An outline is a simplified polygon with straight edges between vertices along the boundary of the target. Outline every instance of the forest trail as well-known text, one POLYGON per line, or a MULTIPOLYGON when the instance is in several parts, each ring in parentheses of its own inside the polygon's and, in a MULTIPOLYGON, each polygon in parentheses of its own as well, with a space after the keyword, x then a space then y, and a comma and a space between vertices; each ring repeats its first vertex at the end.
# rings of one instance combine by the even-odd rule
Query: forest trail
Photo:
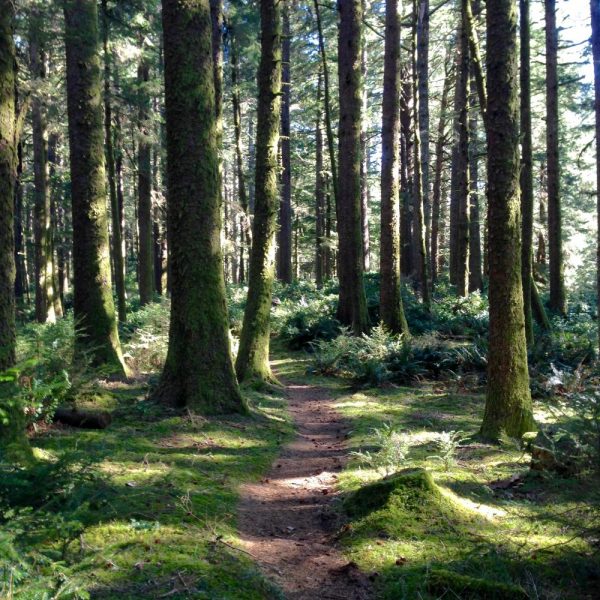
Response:
POLYGON ((371 587, 366 577, 335 548, 334 538, 336 516, 331 505, 336 496, 337 475, 347 458, 346 438, 347 428, 333 405, 333 401, 326 390, 316 386, 287 383, 286 390, 297 436, 284 447, 268 473, 260 482, 244 485, 241 490, 241 500, 239 508, 239 529, 246 549, 255 559, 265 574, 282 589, 287 600, 366 600, 372 597, 371 587))

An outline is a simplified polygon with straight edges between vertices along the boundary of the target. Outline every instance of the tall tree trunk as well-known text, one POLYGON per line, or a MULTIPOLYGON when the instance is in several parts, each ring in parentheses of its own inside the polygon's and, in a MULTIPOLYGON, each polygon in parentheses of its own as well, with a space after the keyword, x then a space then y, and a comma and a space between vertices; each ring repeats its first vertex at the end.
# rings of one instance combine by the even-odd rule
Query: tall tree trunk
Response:
POLYGON ((410 77, 410 70, 405 66, 401 72, 400 119, 400 203, 401 274, 407 277, 412 276, 415 262, 413 243, 413 180, 412 176, 413 170, 413 140, 411 110, 412 94, 412 83, 410 77))
POLYGON ((25 299, 27 284, 25 253, 23 238, 23 185, 21 180, 23 171, 23 156, 22 145, 20 142, 17 147, 16 177, 14 183, 15 187, 14 198, 14 238, 15 250, 14 254, 15 270, 15 283, 14 287, 17 306, 21 308, 25 299))
POLYGON ((142 55, 139 62, 137 75, 138 93, 138 229, 139 238, 138 271, 140 303, 143 306, 151 301, 154 291, 153 236, 152 202, 151 197, 151 150, 149 121, 150 99, 148 90, 149 74, 149 64, 144 54, 144 49, 142 43, 142 55))
POLYGON ((325 265, 324 270, 325 280, 329 280, 334 276, 336 260, 335 259, 335 252, 332 247, 333 231, 334 231, 332 214, 334 210, 332 206, 331 179, 326 172, 325 175, 325 186, 326 190, 325 217, 325 234, 326 244, 324 261, 325 259, 325 265))
POLYGON ((488 146, 489 268, 489 294, 490 316, 487 396, 481 434, 486 438, 498 440, 503 434, 517 438, 534 427, 528 374, 521 277, 521 261, 519 187, 519 122, 517 32, 515 0, 487 0, 487 18, 488 132, 488 146))
POLYGON ((469 133, 470 137, 469 146, 469 182, 470 186, 469 203, 469 292, 483 291, 482 262, 480 227, 480 215, 478 181, 479 144, 478 135, 477 102, 477 92, 474 78, 471 76, 471 83, 469 105, 469 133))
POLYGON ((429 129, 430 125, 429 104, 429 39, 430 35, 429 0, 419 0, 417 10, 417 30, 416 34, 417 42, 416 74, 418 85, 418 124, 420 139, 420 157, 422 180, 424 215, 425 246, 428 265, 430 264, 430 251, 432 206, 430 200, 430 134, 429 129))
MULTIPOLYGON (((53 300, 51 242, 50 197, 48 191, 48 139, 45 109, 41 98, 36 92, 31 104, 34 176, 34 227, 35 261, 35 308, 36 320, 41 323, 56 321, 53 300)), ((30 65, 32 76, 41 85, 46 76, 46 56, 42 43, 42 17, 38 11, 34 10, 30 18, 29 45, 30 65)))
POLYGON ((530 31, 529 0, 520 0, 520 88, 521 168, 520 181, 522 230, 521 228, 522 246, 521 258, 525 329, 527 342, 530 347, 534 341, 532 313, 532 288, 533 274, 532 270, 533 248, 533 205, 534 201, 533 192, 531 98, 530 65, 530 31))
POLYGON ((223 266, 220 241, 221 219, 214 82, 213 69, 210 8, 208 0, 190 0, 184 4, 177 0, 162 0, 162 18, 164 35, 168 202, 167 207, 171 302, 170 329, 168 354, 155 397, 161 401, 176 406, 185 406, 204 414, 246 412, 246 406, 240 394, 231 359, 223 266))
POLYGON ((14 220, 14 190, 17 160, 15 129, 15 91, 16 75, 15 71, 16 59, 13 39, 14 7, 12 0, 0 0, 0 372, 14 366, 16 358, 15 296, 14 291, 15 275, 13 218, 14 220))
POLYGON ((325 219, 326 215, 325 198, 325 179, 323 159, 323 141, 322 118, 321 102, 322 90, 322 73, 320 70, 318 76, 317 99, 317 117, 315 135, 316 144, 315 167, 315 202, 316 230, 315 273, 316 285, 320 288, 324 282, 325 274, 325 219))
POLYGON ((339 159, 337 212, 339 251, 338 263, 339 289, 338 319, 344 324, 350 326, 355 334, 361 334, 368 329, 368 318, 363 278, 363 249, 361 221, 360 142, 362 95, 362 88, 360 62, 361 31, 363 14, 360 0, 341 0, 337 6, 340 14, 338 41, 340 117, 339 124, 339 159))
POLYGON ((245 251, 250 251, 251 241, 249 211, 249 206, 244 177, 242 144, 241 137, 241 108, 239 88, 239 70, 237 48, 237 42, 234 31, 230 29, 230 54, 232 89, 232 101, 234 130, 236 169, 238 197, 239 204, 242 212, 240 225, 241 239, 239 248, 238 279, 238 283, 244 283, 246 279, 245 264, 245 251))
MULTIPOLYGON (((366 273, 370 270, 370 242, 369 219, 369 185, 368 178, 369 168, 368 143, 367 138, 368 134, 367 130, 368 122, 368 92, 366 83, 367 79, 367 71, 368 67, 365 29, 363 26, 361 40, 361 72, 363 84, 362 89, 362 114, 364 115, 361 124, 360 142, 361 150, 361 164, 360 168, 361 190, 361 223, 363 247, 363 268, 366 273)), ((364 15, 368 14, 369 6, 368 0, 361 0, 361 4, 364 15)))
POLYGON ((336 207, 338 202, 338 184, 337 163, 335 153, 335 147, 331 111, 329 72, 321 18, 319 4, 318 0, 313 0, 313 4, 317 23, 319 47, 323 72, 324 114, 330 163, 331 179, 334 200, 336 207))
POLYGON ((261 0, 261 54, 258 78, 258 113, 256 149, 255 202, 253 229, 253 240, 250 261, 248 298, 244 317, 236 366, 236 371, 240 380, 251 379, 266 381, 273 379, 269 362, 270 314, 274 273, 274 246, 279 202, 278 187, 278 151, 281 99, 281 60, 282 56, 281 35, 281 3, 277 0, 261 0))
POLYGON ((118 318, 120 322, 126 322, 126 301, 125 278, 122 232, 122 225, 119 213, 115 168, 115 159, 113 146, 111 92, 111 77, 109 43, 109 20, 107 0, 102 0, 102 24, 104 71, 104 115, 105 137, 105 150, 108 180, 111 211, 112 241, 112 256, 114 268, 118 318))
POLYGON ((463 21, 468 39, 469 59, 475 82, 475 86, 479 100, 480 110, 485 125, 487 114, 487 97, 485 89, 485 78, 483 70, 477 31, 474 16, 478 16, 481 9, 480 4, 480 0, 475 0, 476 4, 473 8, 472 0, 461 0, 462 4, 463 21))
POLYGON ((442 194, 442 187, 444 156, 444 150, 446 143, 446 131, 448 116, 448 101, 451 83, 451 77, 449 63, 450 49, 446 56, 445 76, 440 105, 440 115, 435 146, 435 169, 433 189, 432 215, 431 232, 431 254, 430 259, 431 263, 432 285, 434 285, 437 280, 439 269, 439 256, 440 238, 439 231, 442 203, 444 200, 442 194))
POLYGON ((401 90, 400 67, 401 8, 398 0, 386 0, 385 32, 384 81, 382 112, 381 202, 380 265, 380 314, 383 324, 393 333, 408 334, 408 328, 403 309, 401 291, 400 254, 401 250, 400 225, 400 178, 399 173, 400 147, 400 94, 401 90))
POLYGON ((279 211, 279 222, 277 258, 277 278, 286 283, 291 283, 293 278, 292 269, 292 224, 291 183, 290 125, 291 79, 291 34, 289 18, 289 0, 283 0, 282 70, 281 134, 280 138, 282 170, 281 175, 281 197, 279 211))
POLYGON ((450 226, 450 282, 456 286, 458 296, 465 296, 468 288, 468 255, 469 237, 468 206, 469 200, 468 151, 468 92, 469 66, 468 43, 465 25, 465 16, 463 11, 459 28, 456 64, 457 77, 454 102, 455 116, 454 126, 455 132, 455 144, 453 148, 451 195, 450 226))
POLYGON ((424 197, 421 157, 420 120, 421 116, 419 86, 420 88, 417 53, 418 17, 418 0, 413 0, 413 45, 412 50, 413 76, 413 112, 414 146, 414 200, 415 228, 414 235, 417 243, 416 247, 417 273, 423 303, 428 309, 430 304, 430 296, 428 266, 427 260, 424 197))
MULTIPOLYGON (((595 112, 596 142, 596 182, 597 204, 597 222, 598 226, 597 235, 597 258, 596 262, 597 272, 597 281, 598 305, 597 314, 600 315, 600 4, 599 0, 590 0, 591 12, 592 36, 592 49, 594 66, 595 112)), ((600 343, 600 326, 599 328, 599 345, 600 343)))
POLYGON ((57 260, 55 250, 55 241, 58 236, 57 211, 57 203, 58 194, 56 188, 52 183, 55 179, 56 169, 59 163, 58 148, 59 139, 58 134, 52 133, 49 138, 48 143, 48 160, 49 172, 48 189, 50 209, 49 243, 48 256, 49 258, 46 267, 46 275, 49 281, 48 286, 49 292, 48 297, 52 302, 55 318, 63 318, 63 310, 61 297, 58 291, 59 289, 57 270, 57 260))
POLYGON ((548 175, 548 235, 549 257, 550 295, 550 308, 562 315, 566 315, 566 303, 564 283, 564 275, 562 241, 562 223, 560 189, 559 136, 558 77, 557 68, 558 34, 556 23, 556 0, 545 0, 546 46, 546 113, 547 135, 546 139, 548 175))
POLYGON ((102 118, 100 62, 98 52, 97 6, 95 0, 65 0, 65 39, 67 63, 67 86, 73 227, 74 294, 74 317, 78 325, 76 341, 78 346, 89 351, 95 364, 107 366, 122 374, 126 372, 117 331, 112 292, 105 186, 104 155, 104 135, 102 118))

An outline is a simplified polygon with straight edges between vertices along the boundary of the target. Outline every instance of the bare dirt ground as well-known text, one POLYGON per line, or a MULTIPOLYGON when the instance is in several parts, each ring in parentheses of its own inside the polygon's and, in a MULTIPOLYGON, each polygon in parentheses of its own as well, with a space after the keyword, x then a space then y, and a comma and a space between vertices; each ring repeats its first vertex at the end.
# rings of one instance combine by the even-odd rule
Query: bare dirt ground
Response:
POLYGON ((280 587, 288 600, 367 600, 373 596, 369 580, 353 563, 348 563, 336 547, 334 538, 336 517, 331 505, 335 500, 337 477, 348 455, 344 442, 347 430, 325 389, 313 386, 289 384, 286 388, 289 398, 289 408, 294 420, 297 437, 284 448, 268 474, 261 482, 242 487, 239 511, 239 527, 246 549, 255 559, 264 573, 280 587))

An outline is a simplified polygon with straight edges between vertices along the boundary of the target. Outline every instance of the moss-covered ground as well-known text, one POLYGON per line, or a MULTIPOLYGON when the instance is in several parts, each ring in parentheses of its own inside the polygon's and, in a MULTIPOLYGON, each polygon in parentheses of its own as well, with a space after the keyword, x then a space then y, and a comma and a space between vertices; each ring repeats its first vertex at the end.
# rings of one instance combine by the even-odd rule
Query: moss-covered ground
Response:
POLYGON ((241 482, 257 479, 268 467, 291 432, 283 394, 244 390, 252 411, 249 417, 208 418, 178 414, 146 401, 144 387, 113 383, 95 407, 112 410, 113 424, 104 431, 87 431, 51 426, 31 438, 38 459, 38 478, 33 484, 45 487, 44 470, 62 458, 68 465, 61 484, 50 498, 37 500, 35 491, 16 502, 0 538, 0 597, 31 598, 75 598, 79 597, 131 599, 148 598, 268 599, 280 597, 278 592, 259 572, 249 556, 239 548, 236 535, 237 488, 241 482), (10 539, 20 556, 20 561, 7 561, 8 550, 2 548, 10 539), (27 504, 32 504, 44 523, 31 517, 27 504))

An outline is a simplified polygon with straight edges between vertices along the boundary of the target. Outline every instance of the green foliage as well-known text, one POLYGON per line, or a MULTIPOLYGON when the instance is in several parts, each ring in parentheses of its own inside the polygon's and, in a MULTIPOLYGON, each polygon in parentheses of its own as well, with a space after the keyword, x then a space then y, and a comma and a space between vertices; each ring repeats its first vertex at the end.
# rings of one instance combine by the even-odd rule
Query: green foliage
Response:
POLYGON ((429 456, 429 460, 437 461, 442 464, 444 470, 449 471, 451 467, 455 465, 456 459, 456 452, 460 445, 462 440, 463 432, 459 431, 448 431, 439 433, 436 440, 438 454, 429 456))
POLYGON ((395 430, 390 424, 385 424, 380 428, 373 429, 373 437, 377 450, 373 453, 369 451, 356 451, 351 453, 360 463, 365 465, 369 468, 374 469, 388 476, 399 470, 402 466, 406 466, 410 462, 407 460, 410 449, 409 438, 404 434, 395 430))

